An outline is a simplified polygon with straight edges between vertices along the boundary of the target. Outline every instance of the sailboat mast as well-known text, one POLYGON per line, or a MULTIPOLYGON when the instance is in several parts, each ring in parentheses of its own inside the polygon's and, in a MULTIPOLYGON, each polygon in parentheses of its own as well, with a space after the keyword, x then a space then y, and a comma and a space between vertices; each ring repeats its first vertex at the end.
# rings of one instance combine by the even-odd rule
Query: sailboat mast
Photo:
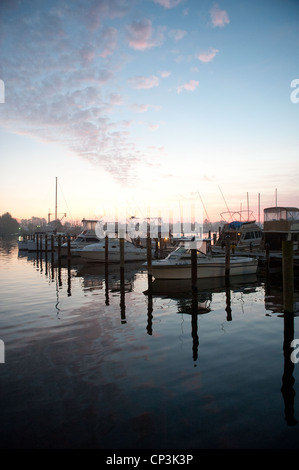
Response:
POLYGON ((249 221, 249 194, 247 191, 247 221, 249 221))
POLYGON ((55 196, 55 220, 57 220, 57 178, 56 176, 56 181, 55 196))

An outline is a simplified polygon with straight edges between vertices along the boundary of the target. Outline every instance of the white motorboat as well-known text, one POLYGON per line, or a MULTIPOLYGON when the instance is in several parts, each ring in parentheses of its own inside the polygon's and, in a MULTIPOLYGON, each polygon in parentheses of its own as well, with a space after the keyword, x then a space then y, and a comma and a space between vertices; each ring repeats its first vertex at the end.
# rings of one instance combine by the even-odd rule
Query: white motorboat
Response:
MULTIPOLYGON (((191 279, 192 274, 191 267, 191 248, 186 243, 182 244, 164 259, 152 261, 152 266, 151 273, 155 279, 191 279)), ((214 255, 206 250, 207 243, 203 243, 201 249, 197 251, 197 279, 225 277, 226 269, 226 263, 225 256, 220 256, 214 255)), ((230 268, 229 270, 230 276, 239 276, 256 273, 258 264, 258 260, 250 257, 242 256, 232 256, 230 259, 230 268)))
MULTIPOLYGON (((84 262, 105 262, 105 239, 102 239, 97 243, 86 246, 80 250, 77 250, 77 254, 79 254, 81 258, 84 262)), ((143 261, 147 259, 147 249, 141 246, 137 246, 127 239, 124 239, 124 262, 133 261, 143 261)), ((108 262, 120 262, 120 243, 118 238, 108 238, 108 262)))
MULTIPOLYGON (((79 256, 79 251, 85 247, 92 244, 99 243, 100 241, 96 234, 96 227, 99 222, 100 221, 88 219, 82 219, 83 227, 82 232, 77 236, 75 240, 70 241, 70 250, 72 256, 79 256)), ((66 256, 68 252, 68 242, 62 244, 61 249, 61 256, 66 256)))
POLYGON ((229 237, 231 245, 235 245, 236 249, 243 249, 256 248, 260 247, 262 241, 263 233, 261 227, 257 224, 255 220, 248 215, 248 220, 243 220, 242 211, 226 213, 228 212, 221 213, 221 217, 224 218, 224 215, 229 214, 229 218, 233 220, 230 222, 225 224, 219 234, 219 238, 217 241, 216 246, 220 247, 220 246, 224 247, 227 237, 229 237))

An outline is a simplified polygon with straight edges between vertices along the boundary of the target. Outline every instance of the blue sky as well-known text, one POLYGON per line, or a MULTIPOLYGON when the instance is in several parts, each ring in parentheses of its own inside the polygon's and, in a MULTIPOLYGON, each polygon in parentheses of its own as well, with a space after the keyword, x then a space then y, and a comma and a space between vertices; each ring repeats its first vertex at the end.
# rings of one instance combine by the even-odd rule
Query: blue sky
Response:
POLYGON ((48 210, 54 212, 54 182, 57 175, 63 194, 59 200, 59 209, 73 219, 99 217, 120 208, 140 216, 183 203, 204 201, 206 215, 212 220, 219 220, 221 211, 247 208, 247 194, 256 218, 259 193, 262 207, 274 205, 276 187, 279 205, 299 206, 298 178, 299 174, 299 85, 291 87, 292 80, 299 79, 299 2, 295 0, 225 0, 217 2, 205 0, 111 0, 74 1, 4 0, 0 6, 1 29, 0 40, 0 78, 5 87, 0 109, 1 190, 0 211, 8 211, 16 218, 46 217, 48 210))

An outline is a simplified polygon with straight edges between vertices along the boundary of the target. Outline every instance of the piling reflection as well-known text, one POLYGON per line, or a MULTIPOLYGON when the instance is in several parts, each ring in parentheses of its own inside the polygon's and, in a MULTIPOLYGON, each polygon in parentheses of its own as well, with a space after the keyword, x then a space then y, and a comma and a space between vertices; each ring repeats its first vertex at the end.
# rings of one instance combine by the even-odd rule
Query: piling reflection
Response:
POLYGON ((284 370, 282 378, 282 385, 281 390, 284 402, 285 418, 286 421, 289 426, 294 426, 299 422, 295 419, 294 408, 295 396, 295 392, 294 388, 295 380, 293 374, 295 366, 291 359, 291 355, 293 350, 291 344, 294 338, 294 314, 291 312, 284 312, 284 339, 283 344, 284 366, 284 370))
MULTIPOLYGON (((189 315, 191 327, 190 352, 195 367, 200 357, 200 337, 205 333, 200 331, 200 316, 213 314, 213 299, 216 294, 225 292, 225 302, 223 306, 224 319, 228 322, 233 322, 233 307, 232 300, 234 292, 252 293, 262 285, 264 290, 264 303, 266 311, 283 318, 283 352, 284 366, 281 381, 281 394, 284 405, 284 417, 288 426, 298 425, 295 414, 295 391, 294 364, 291 360, 291 343, 294 338, 294 317, 299 316, 299 296, 298 289, 294 290, 292 298, 293 312, 284 311, 285 299, 281 277, 267 277, 259 280, 255 275, 243 277, 216 279, 203 279, 198 282, 195 290, 189 280, 184 281, 154 280, 150 274, 143 273, 147 278, 147 290, 142 293, 146 295, 145 322, 145 331, 148 336, 153 336, 154 322, 154 298, 165 298, 174 300, 175 310, 177 314, 189 315)), ((47 279, 52 282, 56 282, 56 292, 55 307, 57 316, 61 315, 61 306, 59 297, 61 288, 65 284, 68 297, 72 295, 72 281, 73 277, 81 279, 81 287, 84 292, 95 293, 99 290, 103 290, 103 306, 115 305, 115 301, 111 297, 117 295, 119 300, 116 308, 120 315, 119 320, 124 326, 127 322, 127 313, 126 296, 134 291, 134 282, 136 274, 142 272, 142 268, 139 263, 127 263, 122 270, 119 265, 106 263, 95 265, 72 265, 70 260, 60 260, 52 254, 41 251, 28 256, 32 261, 35 268, 47 279)))
POLYGON ((232 321, 231 295, 231 291, 240 292, 244 294, 254 292, 257 287, 261 285, 255 274, 251 276, 236 276, 233 281, 227 278, 202 279, 198 282, 195 289, 192 281, 188 280, 154 280, 150 279, 148 282, 148 288, 144 293, 148 299, 148 320, 147 329, 152 335, 153 306, 153 298, 162 298, 175 300, 177 308, 177 313, 190 315, 191 320, 192 354, 194 365, 199 357, 199 345, 198 322, 199 316, 212 312, 212 301, 215 294, 225 292, 226 300, 226 321, 232 321))

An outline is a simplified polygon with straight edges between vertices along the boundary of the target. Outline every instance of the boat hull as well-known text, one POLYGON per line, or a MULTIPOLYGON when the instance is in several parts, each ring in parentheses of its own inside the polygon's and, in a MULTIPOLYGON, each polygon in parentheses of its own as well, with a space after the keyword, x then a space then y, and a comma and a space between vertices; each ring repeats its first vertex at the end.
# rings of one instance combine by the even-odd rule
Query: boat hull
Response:
MULTIPOLYGON (((158 263, 153 262, 151 273, 156 279, 167 279, 172 280, 191 279, 191 263, 179 263, 175 265, 160 262, 158 263)), ((213 259, 197 264, 197 279, 214 278, 218 278, 225 277, 226 272, 225 267, 225 263, 213 259)), ((258 261, 252 258, 246 258, 242 260, 240 259, 231 261, 229 273, 230 276, 239 276, 256 273, 258 261)))
MULTIPOLYGON (((105 258, 105 251, 93 251, 89 252, 84 250, 80 251, 77 251, 83 261, 90 262, 100 262, 104 263, 106 261, 105 258)), ((146 254, 142 253, 125 253, 124 256, 124 260, 125 262, 134 261, 145 261, 146 259, 146 254)), ((109 253, 108 256, 108 262, 115 263, 119 263, 120 261, 120 253, 109 253)))

